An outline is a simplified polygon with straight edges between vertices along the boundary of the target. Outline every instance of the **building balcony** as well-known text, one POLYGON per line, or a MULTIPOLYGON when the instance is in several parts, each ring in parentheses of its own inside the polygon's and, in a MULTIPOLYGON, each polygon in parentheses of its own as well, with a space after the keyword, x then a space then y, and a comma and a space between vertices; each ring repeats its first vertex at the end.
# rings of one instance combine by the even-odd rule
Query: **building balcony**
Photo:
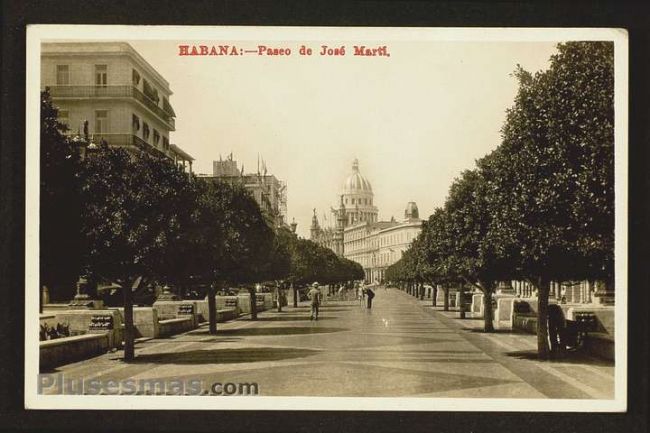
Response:
POLYGON ((109 133, 103 134, 96 134, 92 137, 97 144, 102 140, 105 140, 110 146, 130 148, 136 148, 142 151, 146 152, 155 156, 171 158, 170 154, 161 148, 156 147, 153 145, 136 136, 131 134, 109 133))
POLYGON ((172 114, 164 110, 137 88, 129 85, 120 85, 116 86, 49 86, 51 98, 85 99, 106 98, 132 98, 137 100, 146 108, 168 125, 171 131, 175 130, 175 120, 172 114))

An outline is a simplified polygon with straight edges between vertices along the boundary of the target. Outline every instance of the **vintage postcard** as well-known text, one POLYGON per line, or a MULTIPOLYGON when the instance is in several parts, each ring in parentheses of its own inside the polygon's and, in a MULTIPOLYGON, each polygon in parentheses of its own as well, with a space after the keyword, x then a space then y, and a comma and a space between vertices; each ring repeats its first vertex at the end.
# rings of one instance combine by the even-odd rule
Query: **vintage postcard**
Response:
POLYGON ((27 30, 25 406, 30 409, 189 409, 622 412, 627 408, 627 157, 628 33, 619 29, 249 27, 32 25, 27 30))

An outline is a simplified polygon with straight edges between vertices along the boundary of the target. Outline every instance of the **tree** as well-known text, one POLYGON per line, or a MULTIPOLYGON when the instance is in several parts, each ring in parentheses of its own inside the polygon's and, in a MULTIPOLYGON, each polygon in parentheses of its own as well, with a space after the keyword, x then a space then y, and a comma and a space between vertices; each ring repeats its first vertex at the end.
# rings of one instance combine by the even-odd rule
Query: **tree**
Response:
POLYGON ((98 152, 85 160, 82 189, 83 206, 81 232, 85 238, 87 247, 85 265, 87 272, 96 278, 100 276, 122 283, 124 300, 125 340, 124 360, 129 361, 134 358, 134 339, 132 286, 143 278, 160 278, 167 275, 169 263, 175 261, 169 257, 177 253, 172 247, 184 229, 179 222, 184 219, 180 215, 187 211, 178 206, 185 191, 189 189, 187 175, 169 160, 156 158, 145 154, 133 155, 122 149, 109 147, 104 143, 98 152))
MULTIPOLYGON (((228 284, 238 284, 262 281, 273 272, 271 264, 274 252, 274 233, 267 224, 256 202, 243 186, 214 179, 207 180, 196 179, 194 183, 196 190, 196 209, 184 243, 188 251, 183 262, 186 269, 185 274, 193 276, 193 280, 208 286, 207 293, 209 308, 209 331, 212 335, 217 333, 216 310, 216 290, 228 284)), ((250 288, 252 317, 256 318, 256 308, 254 291, 250 288)))
POLYGON ((484 168, 488 166, 491 160, 489 156, 477 162, 478 169, 464 171, 461 175, 451 186, 444 208, 449 226, 448 241, 449 250, 447 260, 454 273, 466 283, 471 285, 483 292, 484 322, 484 332, 490 332, 494 331, 493 324, 492 297, 498 280, 512 277, 511 264, 497 254, 489 243, 485 242, 492 218, 487 199, 487 186, 484 168))
POLYGON ((558 45, 558 54, 552 56, 550 69, 533 75, 520 68, 514 73, 519 81, 519 90, 502 130, 502 142, 489 166, 487 195, 493 219, 486 239, 495 253, 517 265, 517 269, 538 291, 538 353, 541 359, 549 357, 548 312, 549 283, 553 279, 603 278, 610 281, 613 277, 614 207, 613 194, 614 150, 613 44, 608 42, 572 42, 558 45))
POLYGON ((79 152, 64 134, 68 129, 66 125, 58 122, 58 110, 52 103, 48 88, 41 93, 40 168, 40 288, 47 287, 53 299, 62 300, 70 300, 74 294, 74 284, 79 275, 81 267, 82 241, 79 230, 81 209, 81 204, 79 180, 80 164, 79 152))

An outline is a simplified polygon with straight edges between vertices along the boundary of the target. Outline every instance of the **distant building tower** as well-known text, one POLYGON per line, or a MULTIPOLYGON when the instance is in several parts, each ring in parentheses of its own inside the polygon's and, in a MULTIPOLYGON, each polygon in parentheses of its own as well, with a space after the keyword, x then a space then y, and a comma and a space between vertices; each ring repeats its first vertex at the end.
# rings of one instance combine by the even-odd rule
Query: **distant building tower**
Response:
POLYGON ((316 210, 314 207, 313 212, 313 214, 312 221, 310 229, 310 239, 314 241, 316 241, 319 237, 321 231, 316 214, 316 210))
POLYGON ((409 202, 405 210, 404 215, 404 219, 407 220, 414 220, 419 219, 419 213, 418 208, 415 202, 409 202))

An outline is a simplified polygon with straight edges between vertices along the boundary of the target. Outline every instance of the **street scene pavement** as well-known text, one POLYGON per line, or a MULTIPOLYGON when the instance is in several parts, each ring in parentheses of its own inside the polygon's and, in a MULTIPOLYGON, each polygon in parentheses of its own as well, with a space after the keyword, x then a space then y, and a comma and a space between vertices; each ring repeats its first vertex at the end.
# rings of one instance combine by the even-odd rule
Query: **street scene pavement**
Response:
POLYGON ((54 373, 63 373, 66 379, 101 380, 178 380, 199 379, 206 383, 257 383, 261 396, 330 396, 528 398, 609 399, 614 397, 614 363, 576 355, 559 361, 541 362, 536 359, 536 339, 535 335, 496 332, 490 335, 480 332, 482 321, 478 319, 457 319, 458 312, 443 312, 440 307, 432 307, 430 299, 418 300, 399 290, 378 288, 371 310, 357 301, 325 300, 318 321, 311 321, 308 303, 301 303, 298 308, 285 307, 282 312, 268 311, 260 314, 255 322, 246 317, 219 325, 217 336, 210 335, 206 326, 170 338, 144 340, 137 343, 135 362, 124 364, 119 351, 53 369, 54 373))

